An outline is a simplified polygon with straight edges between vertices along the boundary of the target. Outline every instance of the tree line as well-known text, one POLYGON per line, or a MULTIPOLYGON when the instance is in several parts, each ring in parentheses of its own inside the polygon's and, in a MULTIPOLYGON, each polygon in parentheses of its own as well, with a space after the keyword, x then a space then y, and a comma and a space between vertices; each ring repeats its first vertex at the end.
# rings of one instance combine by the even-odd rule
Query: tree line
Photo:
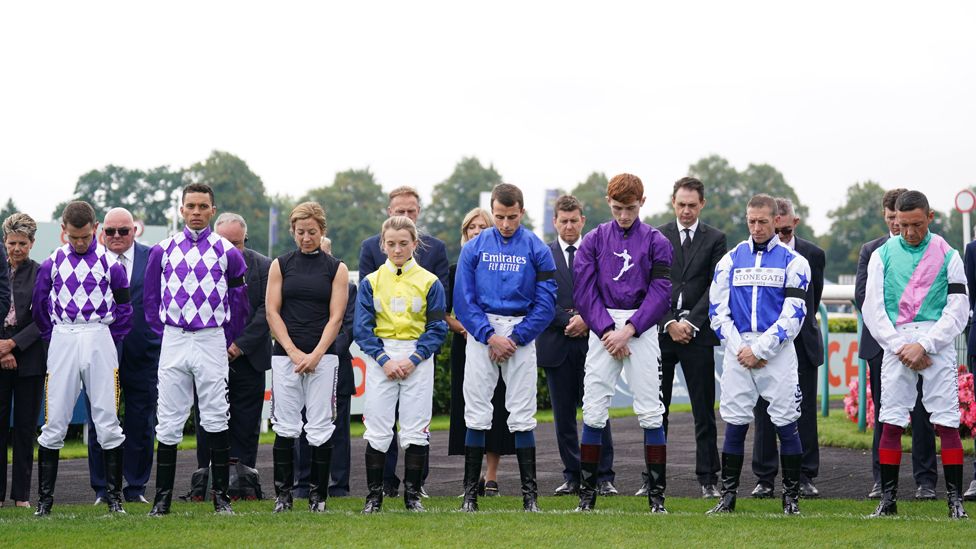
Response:
MULTIPOLYGON (((145 169, 109 165, 80 175, 71 197, 54 208, 51 219, 57 219, 68 200, 83 199, 93 204, 100 219, 111 207, 123 206, 148 225, 171 225, 176 195, 185 184, 196 182, 209 184, 214 190, 219 211, 234 211, 244 216, 248 224, 248 246, 264 253, 268 251, 271 207, 277 211, 274 256, 292 248, 287 219, 292 207, 305 200, 318 201, 326 210, 334 254, 345 261, 352 271, 358 269, 359 243, 375 233, 386 216, 386 192, 369 167, 338 172, 331 183, 310 189, 300 197, 268 193, 261 177, 252 171, 244 160, 225 151, 213 151, 207 158, 183 169, 167 166, 145 169)), ((690 165, 687 173, 705 182, 707 205, 701 219, 726 233, 730 244, 746 239, 745 205, 751 196, 760 192, 792 199, 798 216, 805 219, 810 212, 781 172, 769 164, 751 164, 739 171, 723 157, 712 154, 690 165)), ((817 236, 809 225, 800 224, 799 237, 814 241, 827 252, 827 279, 855 272, 860 245, 885 233, 880 203, 885 188, 877 182, 866 181, 850 184, 844 196, 837 196, 838 207, 827 213, 832 222, 829 231, 817 236)), ((448 177, 434 186, 431 200, 423 204, 420 222, 422 229, 446 242, 449 257, 458 257, 460 249, 460 225, 466 212, 479 205, 480 195, 505 179, 493 165, 485 165, 475 157, 462 157, 448 177)), ((604 198, 608 179, 605 173, 595 171, 582 180, 561 190, 580 198, 592 228, 610 214, 604 198)), ((645 210, 653 212, 643 220, 656 226, 672 220, 670 182, 649 182, 645 210)), ((962 251, 961 216, 954 210, 951 215, 937 211, 932 230, 944 236, 956 249, 962 251)), ((1 219, 18 210, 10 197, 0 213, 1 219)), ((387 190, 398 184, 387 181, 387 190)))

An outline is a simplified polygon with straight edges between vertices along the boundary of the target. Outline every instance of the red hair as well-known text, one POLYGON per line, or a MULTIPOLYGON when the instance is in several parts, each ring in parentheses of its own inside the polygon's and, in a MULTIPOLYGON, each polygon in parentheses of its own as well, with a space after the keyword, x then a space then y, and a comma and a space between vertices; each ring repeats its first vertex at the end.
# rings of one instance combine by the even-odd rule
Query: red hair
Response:
POLYGON ((639 177, 627 173, 623 173, 613 177, 608 183, 607 194, 610 199, 623 203, 631 203, 639 200, 644 197, 644 190, 642 182, 639 177))

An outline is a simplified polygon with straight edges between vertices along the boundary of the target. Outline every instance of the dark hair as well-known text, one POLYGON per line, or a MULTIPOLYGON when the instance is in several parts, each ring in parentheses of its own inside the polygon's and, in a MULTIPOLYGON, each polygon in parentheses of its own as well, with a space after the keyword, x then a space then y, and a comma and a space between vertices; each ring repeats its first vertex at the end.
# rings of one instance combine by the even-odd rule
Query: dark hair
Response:
POLYGON ((777 206, 776 199, 769 195, 761 193, 753 196, 749 201, 747 205, 747 209, 768 208, 773 216, 779 215, 777 206))
POLYGON ((899 196, 908 190, 904 188, 897 188, 885 192, 882 199, 883 208, 888 210, 895 211, 896 209, 896 203, 899 196))
POLYGON ((627 173, 623 173, 615 176, 608 182, 607 195, 610 199, 626 204, 640 200, 644 195, 644 188, 641 180, 638 176, 627 173))
POLYGON ((202 183, 193 183, 183 187, 182 193, 181 202, 185 202, 186 195, 190 193, 205 193, 209 195, 211 203, 211 207, 215 205, 214 193, 212 189, 209 185, 202 183))
POLYGON ((561 211, 566 212, 571 212, 579 210, 582 215, 582 204, 574 195, 563 195, 556 199, 554 210, 554 217, 561 211))
POLYGON ((524 201, 522 191, 515 185, 504 183, 500 183, 493 188, 490 203, 492 207, 496 201, 506 207, 511 207, 517 204, 520 209, 524 209, 524 201))
POLYGON ((73 227, 80 228, 96 223, 96 216, 94 208, 88 203, 84 201, 72 201, 64 209, 62 215, 62 223, 73 227))
POLYGON ((704 201, 704 191, 705 189, 703 183, 697 178, 687 176, 680 179, 674 183, 672 195, 672 200, 676 195, 677 191, 682 188, 692 191, 696 191, 698 193, 700 200, 704 201))
POLYGON ((899 195, 894 206, 896 211, 905 212, 911 211, 922 208, 927 215, 930 211, 929 204, 926 196, 918 191, 910 190, 904 192, 899 195))

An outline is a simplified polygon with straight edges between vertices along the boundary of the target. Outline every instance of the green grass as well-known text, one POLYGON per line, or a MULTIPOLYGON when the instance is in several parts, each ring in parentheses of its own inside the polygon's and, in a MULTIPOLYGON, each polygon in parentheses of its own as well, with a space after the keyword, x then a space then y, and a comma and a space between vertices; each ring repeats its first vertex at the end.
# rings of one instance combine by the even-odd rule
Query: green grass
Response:
POLYGON ((128 516, 109 516, 103 507, 87 505, 56 505, 52 517, 37 520, 27 509, 0 508, 0 529, 4 546, 21 548, 62 546, 87 547, 145 546, 150 547, 323 547, 535 547, 782 547, 844 545, 883 547, 916 546, 921 542, 937 543, 941 547, 971 547, 974 529, 971 521, 949 521, 944 502, 899 502, 900 517, 867 520, 874 502, 846 500, 801 501, 801 517, 783 517, 778 501, 741 499, 734 515, 707 517, 703 513, 713 504, 699 499, 672 498, 668 500, 669 515, 649 515, 646 499, 628 496, 599 499, 597 512, 583 515, 571 512, 576 499, 548 497, 540 499, 543 514, 522 514, 520 500, 513 497, 482 498, 480 513, 468 515, 457 512, 458 498, 441 497, 424 500, 429 512, 415 515, 402 510, 402 500, 388 498, 383 514, 361 516, 362 498, 330 499, 330 512, 314 516, 301 508, 302 501, 296 501, 296 511, 273 516, 270 501, 235 503, 236 516, 214 516, 209 504, 175 504, 172 515, 161 518, 147 518, 148 504, 127 504, 128 516))

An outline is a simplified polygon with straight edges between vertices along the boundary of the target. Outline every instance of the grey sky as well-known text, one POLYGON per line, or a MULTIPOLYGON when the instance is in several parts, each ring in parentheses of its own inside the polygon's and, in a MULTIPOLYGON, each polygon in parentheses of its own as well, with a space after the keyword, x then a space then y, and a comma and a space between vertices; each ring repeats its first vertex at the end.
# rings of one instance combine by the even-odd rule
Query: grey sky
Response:
POLYGON ((926 191, 936 209, 949 210, 956 190, 976 183, 973 128, 976 124, 976 2, 632 2, 495 2, 250 3, 246 2, 17 2, 0 6, 0 200, 12 195, 21 208, 46 220, 55 204, 69 196, 80 173, 112 163, 130 167, 185 166, 220 148, 244 158, 270 191, 298 195, 309 188, 331 182, 336 171, 369 165, 385 188, 415 184, 426 196, 463 155, 474 155, 526 190, 531 213, 539 221, 543 188, 570 188, 593 171, 638 173, 648 188, 646 215, 660 209, 672 183, 698 158, 717 152, 742 170, 749 163, 769 163, 782 171, 812 213, 810 221, 820 232, 828 228, 827 211, 840 205, 847 185, 867 179, 926 191))

